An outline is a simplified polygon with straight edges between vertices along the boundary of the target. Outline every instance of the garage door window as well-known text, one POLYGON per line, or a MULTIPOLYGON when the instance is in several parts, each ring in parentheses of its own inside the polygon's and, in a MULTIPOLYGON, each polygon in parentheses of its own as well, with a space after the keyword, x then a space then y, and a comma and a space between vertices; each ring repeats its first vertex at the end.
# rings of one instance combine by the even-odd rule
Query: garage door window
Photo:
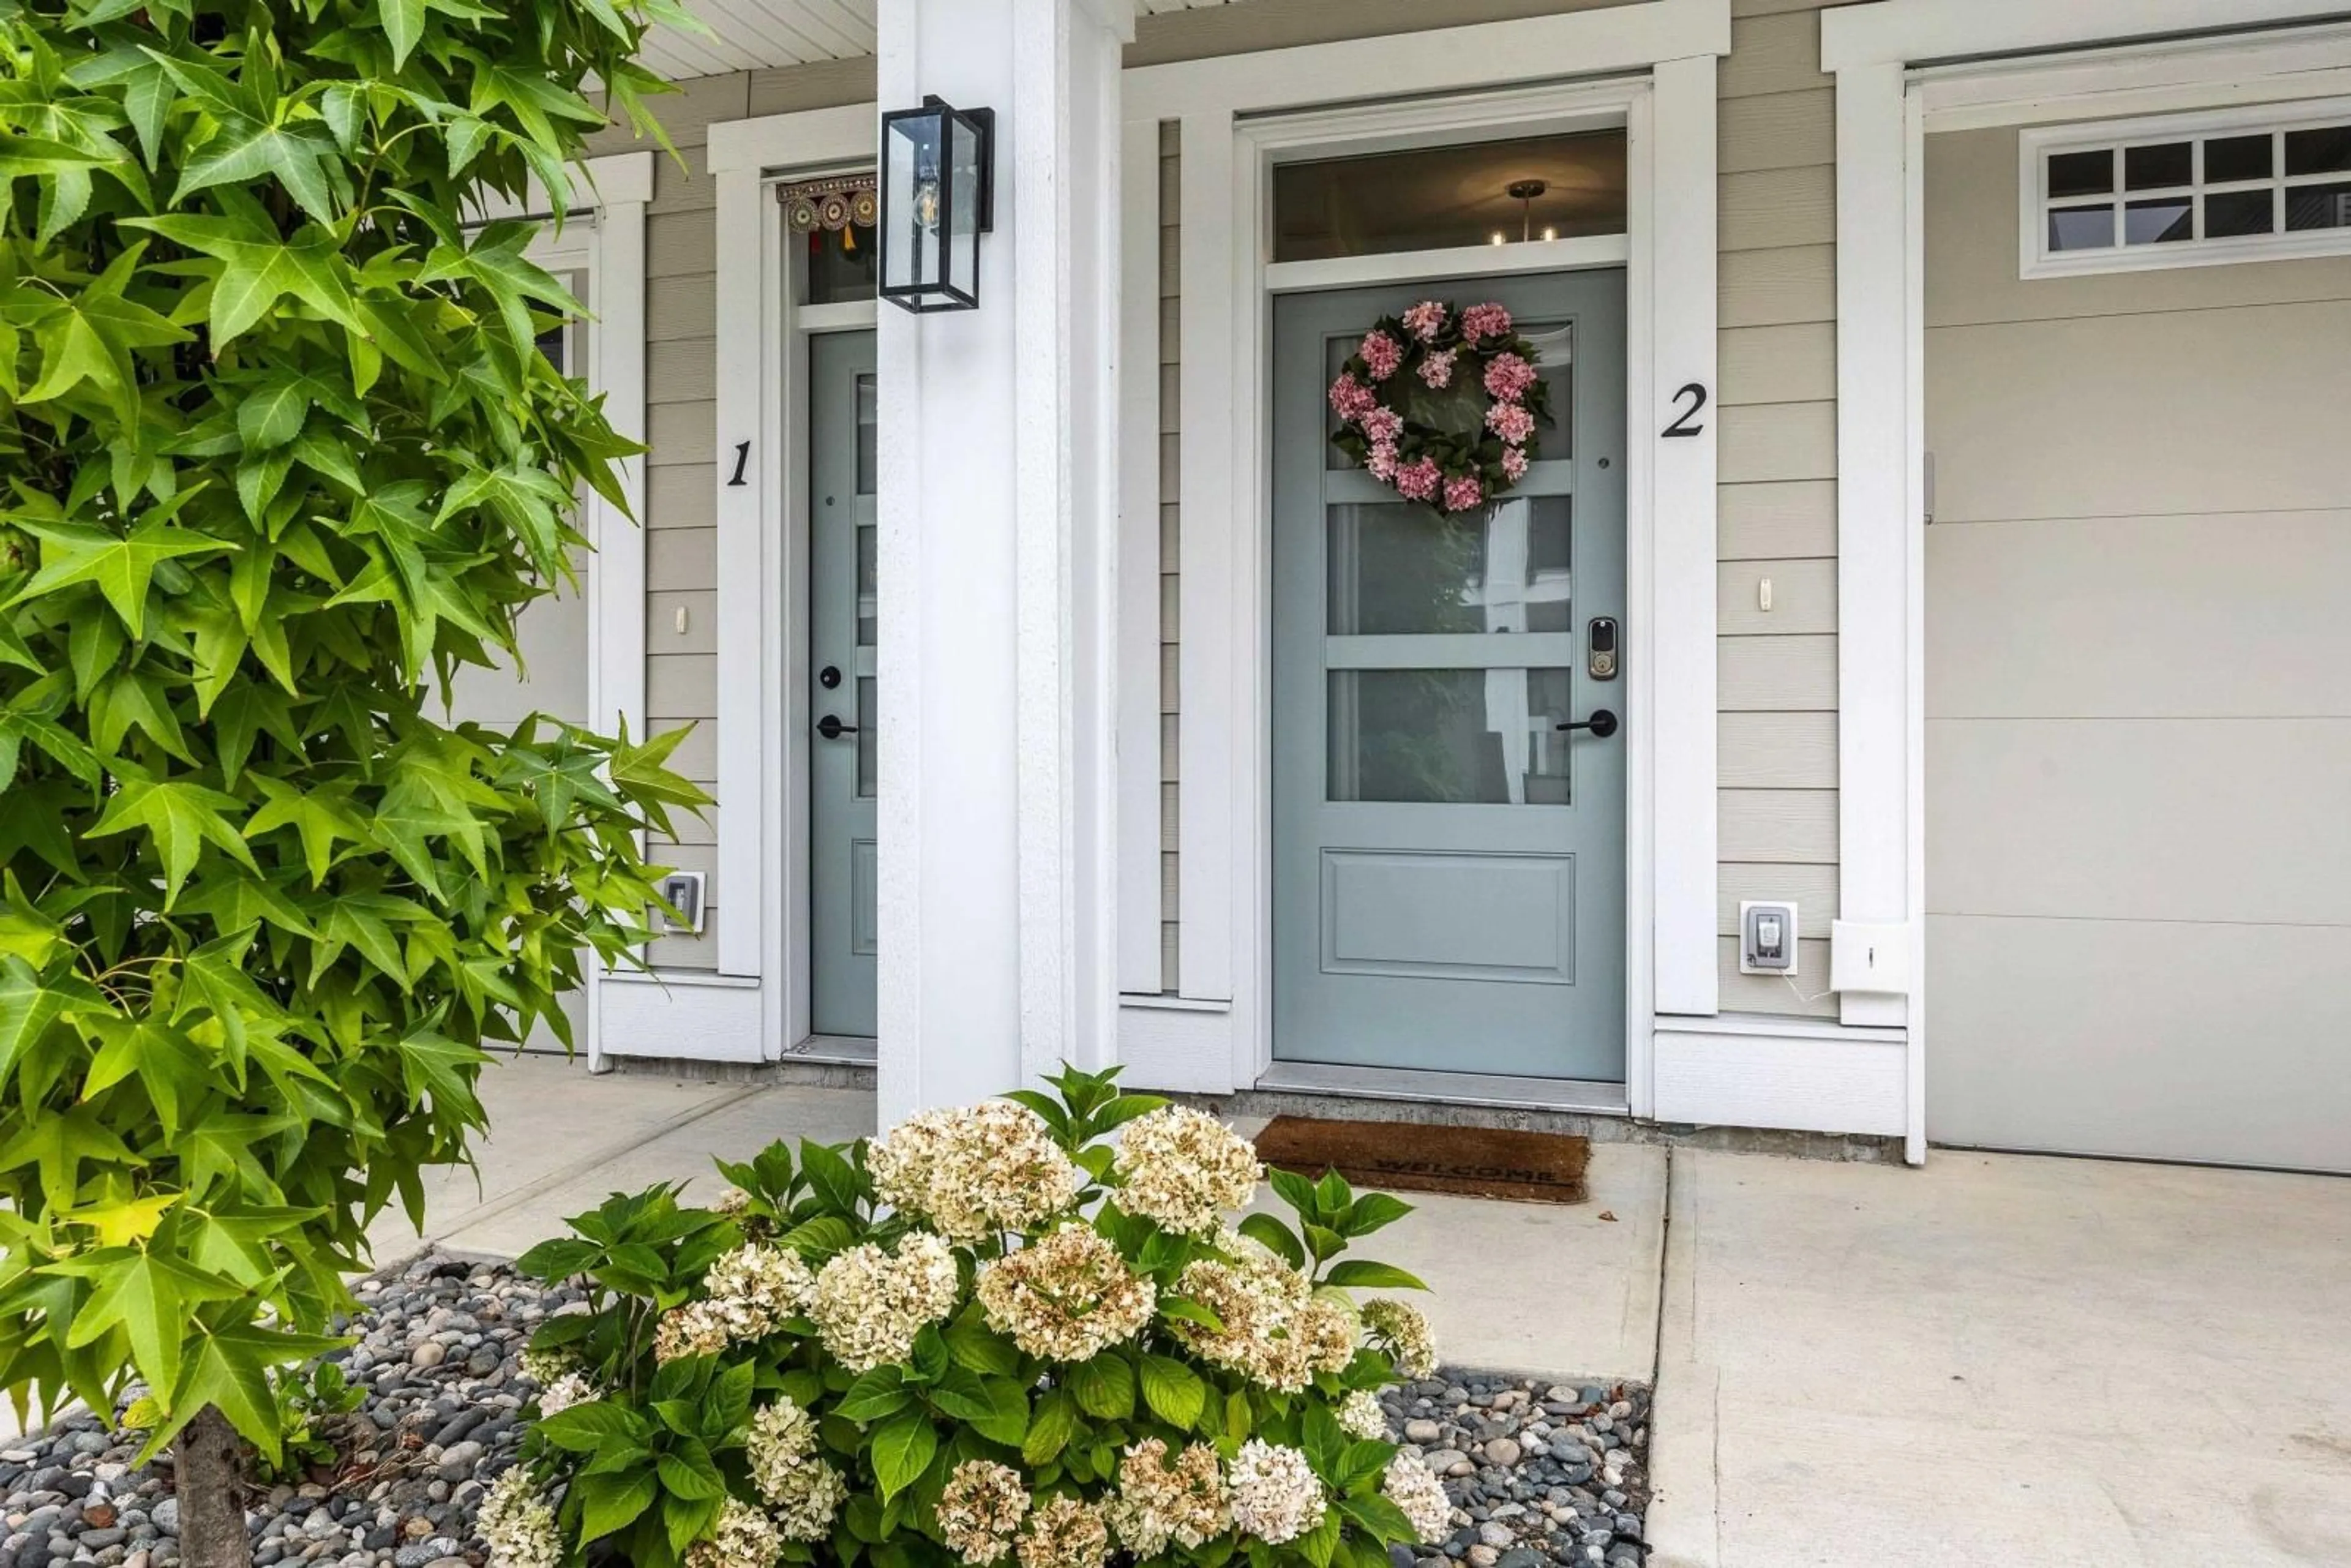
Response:
POLYGON ((2339 103, 2026 131, 2021 137, 2022 272, 2029 277, 2351 253, 2351 101, 2339 103))

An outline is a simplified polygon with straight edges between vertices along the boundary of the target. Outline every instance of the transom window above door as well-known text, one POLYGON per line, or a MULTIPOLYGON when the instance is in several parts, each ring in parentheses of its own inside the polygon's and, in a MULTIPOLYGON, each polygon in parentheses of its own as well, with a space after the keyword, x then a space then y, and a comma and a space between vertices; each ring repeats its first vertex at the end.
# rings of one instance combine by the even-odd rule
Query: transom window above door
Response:
POLYGON ((869 172, 799 181, 775 187, 789 233, 806 254, 799 270, 804 305, 829 305, 875 299, 878 246, 875 233, 878 207, 875 173, 869 172))
POLYGON ((2025 131, 2021 137, 2023 277, 2029 277, 2351 253, 2351 102, 2323 106, 2303 105, 2025 131))
POLYGON ((1626 134, 1620 129, 1444 145, 1345 157, 1277 163, 1273 172, 1273 257, 1277 263, 1625 234, 1627 215, 1626 134))

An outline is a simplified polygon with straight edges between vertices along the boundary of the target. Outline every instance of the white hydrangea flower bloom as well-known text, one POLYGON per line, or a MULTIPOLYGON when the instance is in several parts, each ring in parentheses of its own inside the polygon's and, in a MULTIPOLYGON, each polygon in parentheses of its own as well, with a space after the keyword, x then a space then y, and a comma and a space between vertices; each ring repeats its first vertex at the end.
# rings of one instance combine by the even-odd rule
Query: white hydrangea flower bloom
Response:
POLYGON ((706 1272, 701 1285, 709 1312, 723 1324, 733 1343, 748 1343, 768 1337, 785 1322, 805 1312, 815 1287, 815 1276, 797 1252, 789 1249, 750 1242, 720 1258, 706 1272))
POLYGON ((1376 1396, 1369 1390, 1351 1391, 1341 1402, 1333 1413, 1342 1430, 1360 1439, 1381 1440, 1387 1437, 1386 1416, 1376 1396))
POLYGON ((1202 1235, 1217 1229, 1224 1211, 1245 1207, 1254 1196, 1262 1171, 1252 1146, 1213 1116, 1187 1106, 1171 1105, 1138 1117, 1122 1133, 1115 1167, 1123 1183, 1117 1198, 1121 1207, 1180 1234, 1202 1235))
POLYGON ((1292 1325, 1292 1334, 1303 1343, 1308 1364, 1313 1371, 1341 1372, 1352 1363, 1358 1344, 1359 1318, 1352 1303, 1336 1291, 1327 1291, 1315 1293, 1301 1309, 1292 1325))
POLYGON ((869 1143, 866 1167, 880 1199, 892 1208, 911 1217, 928 1220, 932 1177, 948 1141, 948 1134, 959 1111, 950 1108, 920 1111, 869 1143))
POLYGON ((1002 1559, 1011 1549, 1014 1537, 1031 1500, 1021 1474, 1008 1467, 985 1460, 967 1460, 956 1466, 947 1478, 935 1510, 940 1532, 946 1545, 967 1563, 983 1568, 1002 1559))
POLYGON ((1204 1444, 1188 1445, 1169 1466, 1167 1445, 1155 1437, 1128 1447, 1118 1471, 1118 1492, 1104 1507, 1108 1521, 1119 1539, 1141 1561, 1160 1555, 1172 1542, 1190 1550, 1224 1532, 1231 1523, 1229 1498, 1215 1448, 1204 1444))
POLYGON ((1397 1451, 1384 1472, 1383 1493, 1403 1511, 1423 1543, 1435 1543, 1445 1539, 1451 1530, 1452 1505, 1442 1483, 1416 1450, 1407 1448, 1397 1451))
POLYGON ((868 1147, 868 1166, 879 1195, 893 1207, 926 1221, 953 1240, 973 1241, 998 1231, 1029 1231, 1071 1207, 1084 1184, 1084 1176, 1037 1113, 1014 1101, 994 1100, 972 1107, 921 1113, 892 1130, 868 1147))
POLYGON ((1426 1320, 1419 1309, 1401 1301, 1380 1299, 1365 1303, 1361 1312, 1362 1322, 1374 1339, 1387 1350, 1395 1361, 1398 1374, 1406 1378, 1428 1377, 1437 1364, 1434 1340, 1426 1320))
POLYGON ((1131 1271, 1113 1245, 1085 1224, 1071 1224, 1051 1232, 1036 1242, 983 1267, 975 1290, 991 1326, 1009 1334, 1025 1353, 1049 1360, 1082 1363, 1111 1344, 1132 1337, 1148 1324, 1157 1302, 1152 1281, 1131 1271))
POLYGON ((712 1537, 690 1546, 685 1554, 686 1568, 772 1568, 782 1550, 785 1539, 773 1521, 760 1511, 730 1497, 726 1500, 712 1537))
POLYGON ((489 1547, 488 1568, 559 1568, 565 1558, 565 1545, 553 1506, 518 1465, 501 1473, 489 1486, 478 1509, 475 1529, 489 1547))
POLYGON ((843 1477, 831 1463, 820 1458, 812 1458, 791 1468, 782 1478, 784 1484, 767 1495, 775 1529, 788 1541, 820 1542, 831 1532, 835 1516, 847 1499, 848 1490, 843 1477))
POLYGON ((1318 1349, 1328 1349, 1328 1335, 1309 1339, 1313 1323, 1301 1323, 1313 1295, 1307 1278, 1245 1238, 1228 1236, 1222 1243, 1233 1255, 1231 1260, 1201 1258, 1187 1266, 1178 1279, 1177 1294, 1200 1301, 1219 1318, 1221 1330, 1185 1321, 1171 1325, 1177 1337, 1202 1357, 1277 1391, 1294 1392, 1306 1386, 1316 1368, 1318 1349))
POLYGON ((583 1373, 567 1372, 544 1386, 538 1400, 540 1419, 550 1417, 575 1406, 593 1402, 602 1397, 601 1392, 583 1373))
POLYGON ((1233 1522, 1241 1531, 1278 1545, 1311 1531, 1320 1524, 1327 1509, 1325 1491, 1301 1450, 1252 1439, 1243 1445, 1231 1465, 1229 1474, 1233 1522))
MULTIPOLYGON (((807 1501, 812 1483, 809 1472, 828 1468, 817 1456, 818 1434, 815 1421, 805 1409, 787 1396, 780 1395, 753 1414, 747 1437, 747 1454, 751 1480, 763 1498, 771 1504, 807 1501)), ((830 1523, 830 1510, 823 1522, 830 1523)))
POLYGON ((1063 1496, 1050 1499, 1034 1507, 1018 1540, 1016 1551, 1020 1568, 1102 1568, 1109 1554, 1109 1533, 1100 1507, 1076 1498, 1063 1496))
POLYGON ((957 1304, 958 1279, 953 1249, 939 1236, 913 1231, 900 1240, 893 1254, 868 1242, 838 1254, 820 1271, 809 1311, 826 1349, 849 1370, 861 1373, 881 1364, 905 1361, 922 1327, 946 1320, 957 1304))
POLYGON ((716 1354, 732 1342, 726 1319, 707 1301, 694 1300, 666 1312, 656 1326, 653 1350, 658 1364, 694 1355, 716 1354))

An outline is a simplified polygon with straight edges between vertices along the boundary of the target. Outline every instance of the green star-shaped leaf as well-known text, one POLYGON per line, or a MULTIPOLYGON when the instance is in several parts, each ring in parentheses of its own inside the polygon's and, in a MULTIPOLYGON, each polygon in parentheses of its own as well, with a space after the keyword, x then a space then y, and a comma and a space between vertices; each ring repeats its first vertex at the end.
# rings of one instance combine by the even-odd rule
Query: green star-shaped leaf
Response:
POLYGON ((193 867, 203 843, 209 841, 253 871, 259 870, 242 837, 221 813, 243 808, 243 800, 184 779, 157 779, 126 769, 121 773, 120 789, 88 835, 94 838, 144 829, 162 862, 166 882, 165 907, 170 909, 193 867))
POLYGON ((77 1260, 85 1265, 104 1264, 89 1270, 98 1283, 76 1318, 68 1342, 70 1347, 86 1346, 118 1326, 126 1331, 139 1373, 152 1387, 170 1388, 180 1377, 189 1308, 201 1302, 232 1300, 244 1293, 235 1284, 188 1265, 164 1251, 123 1248, 77 1260))
POLYGON ((338 839, 363 846, 376 842, 376 836, 351 809, 348 787, 334 782, 298 790, 274 778, 256 774, 253 781, 266 797, 264 804, 246 821, 243 831, 247 841, 289 826, 298 833, 313 887, 322 884, 334 861, 333 847, 338 839))
POLYGON ((188 248, 219 259, 223 267, 212 289, 209 332, 215 350, 252 328, 282 298, 290 295, 356 334, 363 331, 335 235, 319 225, 307 225, 288 240, 281 237, 256 204, 236 193, 223 201, 235 215, 223 217, 183 214, 122 220, 126 225, 147 228, 188 248))
POLYGON ((338 151, 327 128, 318 122, 268 123, 232 114, 223 116, 222 131, 187 162, 172 201, 177 206, 193 193, 225 184, 249 186, 266 176, 274 176, 304 211, 322 224, 332 224, 338 216, 332 189, 340 177, 338 151))
POLYGON ((125 535, 88 525, 20 519, 18 526, 42 541, 40 570, 8 601, 11 605, 35 600, 60 589, 85 582, 95 583, 134 639, 144 634, 147 592, 158 563, 166 560, 223 552, 232 548, 219 540, 172 524, 176 504, 151 511, 125 535))
POLYGON ((20 400, 30 404, 54 401, 88 382, 128 417, 135 414, 139 402, 138 374, 131 351, 138 349, 164 347, 186 340, 189 334, 165 317, 123 296, 123 290, 135 275, 146 244, 143 240, 125 250, 99 277, 78 292, 58 299, 27 324, 42 353, 42 372, 20 400))
POLYGON ((71 1208, 76 1199, 84 1163, 128 1166, 138 1163, 139 1157, 90 1106, 81 1103, 62 1111, 45 1108, 0 1145, 0 1172, 37 1166, 45 1198, 52 1209, 71 1208))

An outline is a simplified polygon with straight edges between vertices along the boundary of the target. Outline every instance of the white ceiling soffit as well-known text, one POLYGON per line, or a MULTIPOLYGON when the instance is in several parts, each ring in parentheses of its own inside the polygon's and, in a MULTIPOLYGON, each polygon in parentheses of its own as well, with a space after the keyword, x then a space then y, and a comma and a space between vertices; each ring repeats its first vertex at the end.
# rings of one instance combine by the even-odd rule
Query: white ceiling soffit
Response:
MULTIPOLYGON (((875 0, 683 0, 709 31, 697 35, 663 26, 649 34, 640 57, 646 66, 672 80, 871 55, 876 50, 875 0)), ((1227 0, 1136 0, 1140 12, 1157 14, 1225 4, 1227 0)))

